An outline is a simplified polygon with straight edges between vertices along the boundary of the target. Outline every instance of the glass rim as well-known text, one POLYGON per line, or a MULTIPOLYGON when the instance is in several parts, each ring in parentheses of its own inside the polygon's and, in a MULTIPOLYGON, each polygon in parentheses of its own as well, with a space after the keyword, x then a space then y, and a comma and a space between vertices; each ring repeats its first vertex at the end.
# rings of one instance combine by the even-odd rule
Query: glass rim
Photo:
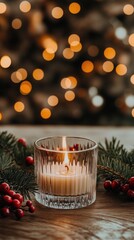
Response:
POLYGON ((56 153, 66 153, 64 152, 71 153, 77 153, 89 151, 96 149, 97 149, 98 145, 97 142, 89 138, 76 136, 66 136, 60 135, 62 136, 52 136, 44 137, 37 139, 34 143, 34 147, 39 150, 56 153), (40 141, 48 139, 57 138, 64 138, 62 137, 70 138, 74 138, 78 139, 77 138, 85 140, 90 141, 95 144, 94 145, 93 147, 85 148, 87 149, 77 150, 55 150, 39 146, 38 144, 39 142, 40 141))

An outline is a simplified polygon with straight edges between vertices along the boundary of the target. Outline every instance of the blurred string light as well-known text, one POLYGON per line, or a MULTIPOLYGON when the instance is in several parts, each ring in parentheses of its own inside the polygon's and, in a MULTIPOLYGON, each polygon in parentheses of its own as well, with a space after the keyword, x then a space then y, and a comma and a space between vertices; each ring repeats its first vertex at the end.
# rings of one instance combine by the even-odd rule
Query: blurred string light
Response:
POLYGON ((80 42, 80 38, 79 35, 75 34, 71 34, 68 38, 68 42, 70 45, 74 42, 76 42, 74 41, 80 42))
POLYGON ((43 58, 47 61, 50 61, 54 59, 55 55, 55 53, 51 53, 47 51, 49 49, 45 49, 47 50, 44 50, 42 54, 43 58))
POLYGON ((0 111, 0 122, 3 118, 3 115, 0 111))
POLYGON ((77 79, 73 76, 68 76, 70 77, 63 78, 60 83, 61 87, 64 89, 72 89, 76 87, 77 85, 77 79))
POLYGON ((32 84, 28 81, 23 81, 20 85, 20 93, 23 95, 27 95, 31 92, 32 88, 32 84))
POLYGON ((16 112, 20 112, 24 111, 25 107, 24 103, 20 101, 17 101, 14 105, 14 109, 16 112))
POLYGON ((53 107, 57 105, 59 101, 57 96, 53 95, 49 96, 49 97, 47 101, 49 105, 53 107))
POLYGON ((129 36, 128 41, 130 45, 130 46, 134 47, 134 33, 133 33, 129 36))
POLYGON ((103 97, 99 95, 97 95, 93 97, 91 101, 92 101, 92 103, 95 107, 99 107, 103 105, 104 101, 103 97))
POLYGON ((74 33, 72 34, 68 37, 68 43, 70 44, 70 48, 73 52, 77 52, 81 51, 82 47, 82 45, 80 41, 80 36, 74 33))
POLYGON ((130 81, 133 85, 134 83, 134 73, 130 78, 130 81))
POLYGON ((17 30, 21 28, 22 24, 22 21, 18 18, 14 18, 16 19, 13 19, 12 23, 12 27, 17 30))
POLYGON ((73 2, 69 5, 69 9, 70 13, 75 14, 79 13, 81 9, 81 7, 79 3, 77 2, 73 2))
POLYGON ((97 96, 98 90, 96 87, 91 87, 88 89, 88 93, 90 97, 94 97, 96 94, 97 96))
POLYGON ((125 100, 126 105, 131 108, 132 107, 134 107, 134 95, 130 95, 126 97, 125 100))
POLYGON ((74 53, 70 48, 66 48, 63 50, 63 54, 64 58, 69 59, 73 58, 74 57, 74 53))
POLYGON ((127 32, 125 28, 123 27, 117 27, 115 31, 115 34, 118 39, 122 40, 126 38, 127 34, 127 32))
POLYGON ((17 83, 21 82, 21 81, 26 79, 27 77, 27 70, 23 68, 19 68, 19 69, 11 74, 11 78, 12 82, 17 83))
POLYGON ((108 59, 113 59, 114 58, 116 54, 115 49, 111 47, 107 47, 104 51, 104 56, 108 59))
POLYGON ((53 17, 53 18, 58 19, 62 18, 62 17, 64 13, 62 8, 60 7, 55 7, 52 9, 52 13, 51 13, 53 17))
POLYGON ((88 54, 93 57, 97 56, 99 52, 99 48, 98 47, 94 45, 90 45, 88 48, 88 54))
POLYGON ((129 4, 125 4, 127 5, 124 5, 123 10, 124 14, 128 15, 132 15, 134 13, 134 9, 133 5, 129 4))
POLYGON ((11 58, 9 56, 5 55, 6 56, 2 56, 0 60, 1 67, 6 68, 10 67, 11 63, 11 58))
POLYGON ((65 99, 68 101, 73 101, 75 98, 75 93, 71 90, 70 90, 66 91, 66 93, 64 95, 65 99))
POLYGON ((37 68, 36 70, 35 68, 32 74, 34 79, 38 81, 42 80, 44 77, 44 73, 42 69, 37 68))
POLYGON ((102 66, 103 70, 103 71, 108 73, 113 71, 114 67, 114 64, 110 61, 105 61, 102 66))
POLYGON ((31 3, 28 1, 22 1, 19 6, 20 10, 25 13, 29 12, 31 9, 31 3))
POLYGON ((122 76, 126 74, 127 73, 127 69, 126 65, 122 64, 119 64, 117 65, 115 70, 118 75, 122 76))
POLYGON ((134 107, 131 112, 132 116, 133 118, 134 116, 134 107))
POLYGON ((41 44, 43 48, 47 50, 48 53, 55 53, 57 51, 58 47, 58 45, 56 41, 50 36, 45 36, 41 38, 41 44))
POLYGON ((89 73, 93 71, 94 67, 94 65, 91 61, 87 60, 83 62, 81 66, 82 71, 86 73, 89 73))
POLYGON ((51 110, 48 108, 43 108, 40 113, 41 117, 44 119, 49 119, 51 116, 51 110))
POLYGON ((6 12, 7 8, 6 4, 2 2, 0 2, 0 14, 2 14, 6 12))

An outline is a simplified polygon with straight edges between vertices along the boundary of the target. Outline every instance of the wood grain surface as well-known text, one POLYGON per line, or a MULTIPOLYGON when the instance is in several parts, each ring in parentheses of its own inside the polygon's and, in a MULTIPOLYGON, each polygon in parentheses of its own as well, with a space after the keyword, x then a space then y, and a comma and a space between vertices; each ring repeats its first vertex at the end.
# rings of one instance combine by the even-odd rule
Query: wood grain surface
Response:
MULTIPOLYGON (((28 239, 65 240, 98 240, 96 239, 105 240, 134 240, 134 203, 125 201, 116 196, 112 196, 104 191, 101 185, 97 188, 97 198, 95 203, 85 208, 74 210, 60 210, 47 208, 39 204, 34 200, 36 208, 36 212, 33 214, 26 213, 24 218, 20 222, 10 218, 8 219, 0 219, 0 240, 28 239)), ((7 130, 13 133, 18 137, 26 137, 30 143, 43 136, 62 135, 66 135, 64 134, 77 136, 90 137, 98 141, 104 141, 105 137, 111 138, 112 136, 116 136, 129 148, 134 147, 134 128, 102 128, 80 127, 54 127, 48 126, 36 127, 24 126, 20 127, 10 126, 0 127, 0 131, 7 130)))

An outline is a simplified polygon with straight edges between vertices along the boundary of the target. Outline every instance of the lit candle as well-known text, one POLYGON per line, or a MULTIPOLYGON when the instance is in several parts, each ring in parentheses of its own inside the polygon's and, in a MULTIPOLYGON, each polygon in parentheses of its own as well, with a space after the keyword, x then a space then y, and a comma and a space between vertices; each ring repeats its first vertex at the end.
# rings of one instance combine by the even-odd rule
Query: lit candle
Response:
POLYGON ((64 136, 62 139, 62 148, 64 156, 64 160, 62 163, 56 161, 56 164, 54 161, 50 163, 50 162, 43 166, 43 171, 40 171, 40 173, 38 181, 39 186, 42 192, 46 194, 62 196, 73 196, 85 194, 91 192, 94 187, 95 187, 95 182, 94 185, 92 181, 91 180, 92 176, 91 172, 89 175, 89 169, 86 168, 88 167, 84 165, 84 160, 83 158, 83 163, 81 166, 78 160, 76 163, 75 159, 71 162, 70 162, 67 150, 66 139, 64 136))

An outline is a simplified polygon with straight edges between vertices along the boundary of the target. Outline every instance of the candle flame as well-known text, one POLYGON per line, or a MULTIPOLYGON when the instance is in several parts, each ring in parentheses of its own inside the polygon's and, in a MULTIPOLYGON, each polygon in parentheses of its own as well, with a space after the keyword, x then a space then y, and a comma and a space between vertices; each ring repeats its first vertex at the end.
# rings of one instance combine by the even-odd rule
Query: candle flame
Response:
POLYGON ((66 149, 67 151, 67 147, 66 138, 67 137, 63 136, 62 141, 62 147, 65 152, 64 159, 64 163, 66 167, 69 163, 69 160, 68 155, 66 149))

